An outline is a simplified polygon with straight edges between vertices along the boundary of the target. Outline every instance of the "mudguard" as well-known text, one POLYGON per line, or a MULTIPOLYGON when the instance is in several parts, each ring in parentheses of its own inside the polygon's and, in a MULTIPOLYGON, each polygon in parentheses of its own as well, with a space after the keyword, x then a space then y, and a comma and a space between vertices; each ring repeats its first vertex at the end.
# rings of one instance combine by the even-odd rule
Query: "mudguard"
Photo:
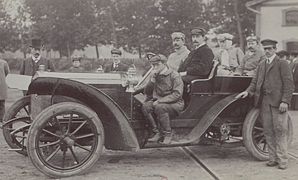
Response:
POLYGON ((139 144, 136 136, 128 121, 128 118, 122 109, 118 106, 116 102, 103 92, 101 90, 89 85, 76 81, 67 79, 48 77, 40 77, 31 82, 29 87, 28 94, 49 95, 59 95, 71 97, 77 99, 82 102, 97 113, 103 124, 105 132, 105 146, 107 149, 120 150, 132 150, 134 151, 139 150, 139 144))
POLYGON ((220 114, 223 111, 231 104, 238 100, 234 97, 238 94, 233 94, 219 101, 213 106, 208 110, 199 122, 191 131, 185 138, 187 142, 184 143, 188 143, 197 142, 203 134, 210 126, 214 121, 220 114))

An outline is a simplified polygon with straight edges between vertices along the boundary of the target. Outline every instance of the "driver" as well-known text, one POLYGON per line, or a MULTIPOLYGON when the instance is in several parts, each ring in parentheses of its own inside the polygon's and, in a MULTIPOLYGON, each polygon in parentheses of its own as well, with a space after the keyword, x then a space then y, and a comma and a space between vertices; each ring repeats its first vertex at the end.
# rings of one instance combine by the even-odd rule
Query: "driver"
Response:
POLYGON ((154 134, 148 141, 156 142, 160 142, 166 144, 170 144, 172 137, 172 131, 170 123, 170 118, 176 116, 183 110, 184 106, 184 102, 182 98, 183 90, 183 82, 178 72, 174 71, 167 66, 167 59, 164 55, 158 54, 149 59, 149 61, 153 67, 153 74, 150 80, 147 84, 144 91, 147 97, 142 109, 145 117, 150 123, 154 134), (153 112, 157 118, 157 124, 153 117, 153 112))

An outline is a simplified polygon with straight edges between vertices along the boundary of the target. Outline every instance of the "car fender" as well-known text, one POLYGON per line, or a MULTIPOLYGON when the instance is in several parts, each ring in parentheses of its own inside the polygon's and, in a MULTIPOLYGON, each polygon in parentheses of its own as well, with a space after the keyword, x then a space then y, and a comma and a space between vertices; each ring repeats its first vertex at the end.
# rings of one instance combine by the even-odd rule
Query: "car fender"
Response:
POLYGON ((105 132, 105 146, 107 149, 118 150, 127 150, 134 151, 139 150, 139 144, 136 135, 128 122, 128 118, 124 112, 113 99, 99 89, 87 84, 82 83, 77 81, 67 79, 48 77, 39 77, 31 82, 27 94, 50 95, 59 95, 66 96, 77 99, 82 102, 90 108, 97 113, 103 124, 105 132))
POLYGON ((239 100, 234 97, 238 94, 232 94, 234 95, 230 95, 222 99, 215 104, 205 113, 197 124, 186 137, 185 140, 186 138, 187 143, 197 142, 204 133, 210 126, 220 114, 222 112, 230 105, 236 101, 239 100))

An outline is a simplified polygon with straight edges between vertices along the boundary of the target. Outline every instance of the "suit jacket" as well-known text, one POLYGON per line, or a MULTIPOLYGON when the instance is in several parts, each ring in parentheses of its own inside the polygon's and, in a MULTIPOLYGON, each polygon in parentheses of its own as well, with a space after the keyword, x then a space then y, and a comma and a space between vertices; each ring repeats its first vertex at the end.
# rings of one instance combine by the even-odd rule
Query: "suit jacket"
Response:
POLYGON ((34 62, 31 57, 22 61, 20 69, 20 73, 21 75, 25 75, 34 76, 34 75, 38 69, 38 68, 40 65, 44 65, 46 71, 55 71, 55 69, 51 61, 42 57, 41 58, 37 63, 34 62))
POLYGON ((296 66, 296 67, 293 71, 293 77, 295 88, 295 92, 298 92, 298 66, 296 66))
POLYGON ((192 51, 191 51, 186 59, 180 66, 178 70, 178 72, 182 72, 186 71, 186 73, 187 75, 198 76, 198 78, 207 78, 212 68, 212 62, 214 58, 214 56, 212 51, 206 44, 192 51))
POLYGON ((9 73, 10 72, 8 64, 5 60, 0 59, 0 100, 5 100, 7 97, 7 90, 6 77, 9 73))
POLYGON ((127 72, 129 67, 129 66, 125 64, 120 62, 118 65, 118 67, 116 68, 113 67, 113 62, 112 64, 108 64, 108 65, 104 67, 104 71, 105 73, 114 72, 127 72))
POLYGON ((293 77, 288 64, 286 60, 281 60, 276 56, 270 64, 266 64, 266 60, 261 61, 257 69, 256 74, 253 78, 247 90, 250 96, 254 95, 254 105, 258 107, 260 99, 261 89, 265 79, 265 77, 268 82, 268 86, 266 88, 266 97, 268 95, 270 100, 269 104, 275 107, 279 107, 280 103, 283 102, 290 104, 292 96, 292 94, 294 91, 293 77), (266 73, 266 65, 268 68, 266 73))

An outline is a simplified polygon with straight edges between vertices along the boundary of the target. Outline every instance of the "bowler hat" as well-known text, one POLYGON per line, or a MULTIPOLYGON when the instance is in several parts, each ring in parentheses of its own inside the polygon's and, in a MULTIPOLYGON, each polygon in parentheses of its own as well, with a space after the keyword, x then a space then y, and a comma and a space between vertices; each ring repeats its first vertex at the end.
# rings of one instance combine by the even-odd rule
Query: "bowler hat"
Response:
POLYGON ((111 50, 111 54, 115 54, 122 55, 122 52, 118 49, 115 48, 111 50))
POLYGON ((31 39, 31 41, 29 47, 36 48, 41 48, 42 47, 42 43, 41 39, 37 38, 35 38, 31 39))
POLYGON ((191 30, 191 35, 200 35, 204 36, 206 34, 206 30, 204 28, 200 28, 198 27, 191 30))
POLYGON ((150 64, 151 63, 155 63, 159 62, 166 63, 167 61, 167 60, 166 56, 165 56, 161 54, 158 54, 149 59, 150 64))
POLYGON ((265 39, 261 41, 262 46, 265 47, 276 47, 276 45, 278 42, 274 40, 270 39, 265 39))

